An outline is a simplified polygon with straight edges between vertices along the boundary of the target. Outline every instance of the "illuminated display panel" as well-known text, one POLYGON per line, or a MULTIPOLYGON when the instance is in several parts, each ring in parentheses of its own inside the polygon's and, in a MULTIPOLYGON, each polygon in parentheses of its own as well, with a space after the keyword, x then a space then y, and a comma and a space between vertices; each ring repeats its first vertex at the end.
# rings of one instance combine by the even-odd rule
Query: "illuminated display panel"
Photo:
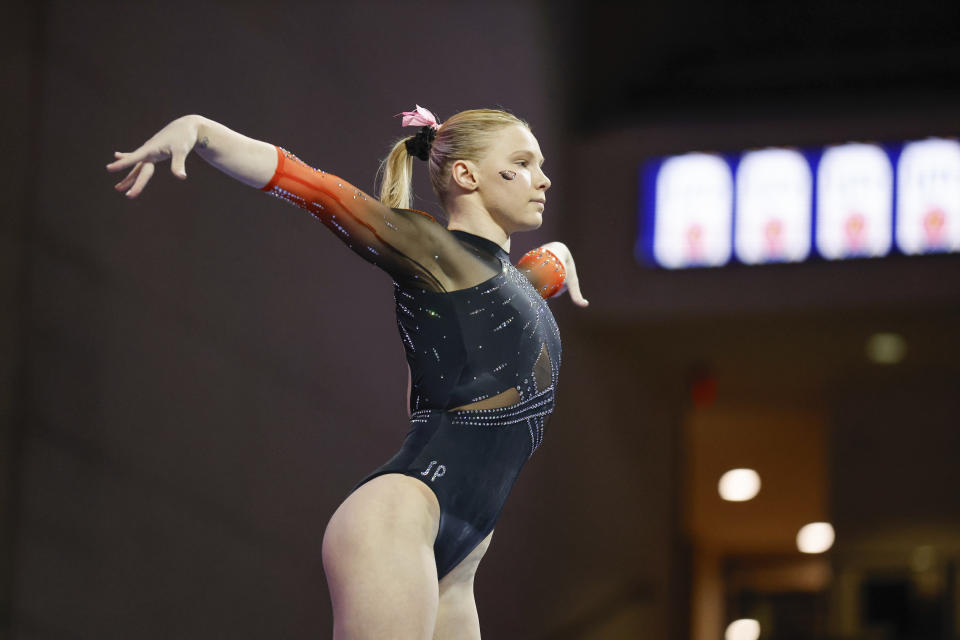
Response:
POLYGON ((811 244, 811 214, 812 174, 807 160, 800 152, 790 149, 766 149, 744 153, 736 173, 736 196, 734 245, 737 258, 748 265, 766 262, 800 262, 809 255, 811 244))
POLYGON ((816 242, 817 250, 823 258, 834 259, 887 255, 891 247, 893 220, 893 170, 889 157, 881 147, 873 144, 846 144, 828 147, 822 155, 817 172, 817 221, 816 242))
POLYGON ((732 200, 733 182, 730 167, 719 155, 692 153, 669 158, 661 165, 655 181, 655 230, 653 242, 654 258, 659 265, 669 268, 679 268, 695 266, 720 266, 730 259, 730 230, 732 219, 732 200))
POLYGON ((898 193, 897 201, 898 215, 896 229, 896 241, 900 250, 907 254, 919 254, 949 251, 954 252, 960 251, 960 144, 956 140, 940 139, 929 139, 905 144, 899 159, 897 183, 898 193))
POLYGON ((949 252, 960 253, 960 142, 953 138, 933 138, 903 143, 850 143, 815 149, 770 148, 739 153, 691 153, 648 160, 642 168, 636 259, 670 269, 724 265, 733 262, 749 265, 780 262, 800 262, 814 257, 831 260, 880 257, 896 251, 906 255, 949 252))

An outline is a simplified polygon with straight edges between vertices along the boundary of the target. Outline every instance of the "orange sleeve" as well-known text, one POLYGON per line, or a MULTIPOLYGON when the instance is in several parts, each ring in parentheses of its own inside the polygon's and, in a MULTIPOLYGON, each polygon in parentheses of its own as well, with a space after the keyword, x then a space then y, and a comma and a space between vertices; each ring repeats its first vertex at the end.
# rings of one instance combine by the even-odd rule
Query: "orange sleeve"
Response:
POLYGON ((516 266, 530 281, 543 298, 549 298, 562 292, 565 288, 565 267, 556 255, 548 249, 541 247, 528 252, 520 258, 516 266))
POLYGON ((260 189, 308 211, 365 260, 375 264, 394 276, 410 275, 428 280, 435 279, 430 266, 417 257, 427 253, 423 231, 424 224, 435 224, 434 219, 427 214, 415 210, 389 208, 339 176, 311 167, 284 148, 274 145, 277 151, 277 165, 273 178, 260 189))

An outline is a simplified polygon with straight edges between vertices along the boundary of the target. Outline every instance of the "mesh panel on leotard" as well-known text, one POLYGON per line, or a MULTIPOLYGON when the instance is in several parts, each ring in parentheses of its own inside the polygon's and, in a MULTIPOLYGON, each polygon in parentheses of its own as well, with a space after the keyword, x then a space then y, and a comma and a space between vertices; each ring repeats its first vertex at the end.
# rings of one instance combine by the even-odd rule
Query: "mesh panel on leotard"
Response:
POLYGON ((472 286, 491 277, 495 269, 479 261, 428 214, 414 210, 389 208, 342 178, 306 164, 291 152, 276 145, 277 163, 273 178, 261 189, 310 212, 356 253, 390 274, 395 280, 435 291, 448 291, 472 286))

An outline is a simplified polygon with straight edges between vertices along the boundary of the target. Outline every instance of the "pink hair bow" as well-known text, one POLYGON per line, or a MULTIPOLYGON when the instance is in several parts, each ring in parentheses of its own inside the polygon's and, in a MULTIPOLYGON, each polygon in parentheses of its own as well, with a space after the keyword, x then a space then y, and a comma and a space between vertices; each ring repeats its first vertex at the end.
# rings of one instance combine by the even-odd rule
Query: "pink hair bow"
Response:
POLYGON ((413 126, 429 126, 436 130, 440 127, 434 115, 427 109, 416 105, 415 111, 401 112, 393 117, 403 115, 402 127, 413 126))

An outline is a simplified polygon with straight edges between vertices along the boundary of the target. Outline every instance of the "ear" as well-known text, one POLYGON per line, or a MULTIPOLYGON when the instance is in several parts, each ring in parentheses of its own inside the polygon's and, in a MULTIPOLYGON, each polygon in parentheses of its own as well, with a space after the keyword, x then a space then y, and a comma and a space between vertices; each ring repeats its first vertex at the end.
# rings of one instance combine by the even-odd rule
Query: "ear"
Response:
POLYGON ((473 191, 479 187, 478 168, 474 163, 467 160, 456 160, 451 167, 451 174, 455 184, 466 191, 473 191))

